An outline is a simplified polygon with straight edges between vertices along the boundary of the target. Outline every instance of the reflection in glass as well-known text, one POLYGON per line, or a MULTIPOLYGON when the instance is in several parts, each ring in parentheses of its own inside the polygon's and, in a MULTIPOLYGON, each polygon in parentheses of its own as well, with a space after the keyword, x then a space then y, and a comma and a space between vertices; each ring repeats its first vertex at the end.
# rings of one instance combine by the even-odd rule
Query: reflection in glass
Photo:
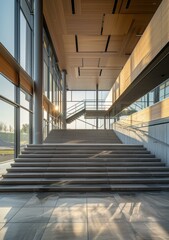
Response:
POLYGON ((0 73, 0 95, 1 95, 11 100, 12 101, 14 101, 15 85, 12 83, 6 78, 2 75, 0 73))
POLYGON ((32 66, 31 55, 32 50, 31 48, 32 44, 30 43, 32 42, 31 37, 31 30, 21 10, 20 13, 20 63, 23 68, 27 71, 30 76, 31 74, 32 66))
POLYGON ((21 151, 28 143, 29 145, 30 131, 30 113, 24 109, 21 108, 20 111, 20 141, 21 151))
POLYGON ((14 56, 14 22, 15 24, 14 17, 14 8, 15 10, 14 3, 16 1, 12 0, 6 0, 2 1, 2 0, 0 2, 0 42, 7 48, 10 53, 14 56))
POLYGON ((0 100, 0 107, 2 113, 4 113, 0 115, 0 162, 7 160, 13 159, 14 157, 14 117, 14 107, 5 102, 4 102, 0 100))

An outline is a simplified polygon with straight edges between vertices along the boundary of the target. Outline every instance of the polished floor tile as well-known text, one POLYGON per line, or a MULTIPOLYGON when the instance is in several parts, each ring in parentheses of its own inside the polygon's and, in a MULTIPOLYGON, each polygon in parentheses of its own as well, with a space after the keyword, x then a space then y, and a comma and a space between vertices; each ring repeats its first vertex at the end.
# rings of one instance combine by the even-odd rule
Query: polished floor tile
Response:
POLYGON ((20 208, 6 207, 0 207, 0 223, 5 223, 10 221, 16 214, 18 212, 20 208))
POLYGON ((166 222, 148 222, 144 223, 140 222, 138 223, 132 223, 131 225, 135 234, 136 238, 136 240, 150 239, 153 240, 169 240, 169 224, 166 222))
POLYGON ((36 222, 40 223, 45 222, 47 223, 49 220, 53 210, 53 208, 45 207, 41 207, 37 208, 33 207, 35 208, 23 208, 12 218, 10 222, 21 223, 36 223, 36 222))
POLYGON ((87 221, 86 207, 81 207, 81 206, 79 207, 59 207, 55 208, 49 221, 51 223, 55 222, 66 223, 74 222, 79 223, 86 223, 87 221))
POLYGON ((42 240, 88 240, 87 235, 87 224, 85 223, 75 223, 71 222, 73 223, 49 223, 46 228, 46 229, 42 238, 42 240))
POLYGON ((58 200, 58 196, 56 194, 52 193, 38 193, 36 194, 26 203, 24 207, 55 207, 58 200))
POLYGON ((169 192, 161 191, 162 192, 114 193, 85 193, 81 194, 67 193, 15 193, 0 193, 0 240, 55 240, 53 239, 66 240, 117 240, 121 239, 128 240, 169 240, 169 192))
POLYGON ((45 230, 46 224, 42 223, 7 223, 0 231, 0 240, 41 240, 43 234, 45 230))
POLYGON ((77 197, 60 197, 57 202, 56 206, 59 207, 82 207, 86 206, 86 198, 84 197, 81 198, 77 197))
POLYGON ((4 193, 6 194, 0 193, 0 207, 21 207, 25 205, 34 194, 28 193, 16 193, 18 194, 11 193, 13 194, 9 193, 4 193))
POLYGON ((95 207, 88 207, 87 212, 88 210, 88 222, 99 223, 107 223, 117 221, 124 221, 125 219, 123 214, 121 210, 118 206, 97 207, 93 206, 95 207))
POLYGON ((169 221, 169 217, 168 219, 169 213, 169 207, 162 207, 159 209, 158 207, 154 208, 153 206, 142 204, 142 202, 135 203, 131 203, 129 202, 127 203, 121 203, 119 206, 121 210, 125 217, 126 221, 133 222, 148 222, 165 221, 169 221))
POLYGON ((108 207, 117 206, 118 204, 114 197, 110 197, 110 196, 108 197, 88 197, 87 200, 87 206, 88 208, 93 207, 108 207))
POLYGON ((132 229, 128 223, 121 223, 117 222, 113 223, 98 223, 94 222, 96 223, 90 223, 88 228, 89 234, 89 240, 135 240, 135 235, 132 229))

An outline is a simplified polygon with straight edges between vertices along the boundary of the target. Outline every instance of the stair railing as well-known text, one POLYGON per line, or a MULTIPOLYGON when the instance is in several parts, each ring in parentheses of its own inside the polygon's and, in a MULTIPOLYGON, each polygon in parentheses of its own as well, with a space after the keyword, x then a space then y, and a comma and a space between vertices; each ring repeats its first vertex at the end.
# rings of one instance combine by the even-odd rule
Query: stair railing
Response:
POLYGON ((157 142, 168 147, 169 147, 169 144, 154 137, 147 133, 148 132, 139 128, 141 127, 133 126, 132 126, 128 124, 125 122, 125 123, 122 121, 120 121, 124 123, 115 122, 114 124, 117 125, 122 128, 126 130, 127 129, 131 130, 131 131, 135 132, 139 131, 141 133, 145 136, 149 138, 150 138, 156 142, 157 142))
POLYGON ((80 110, 85 110, 85 106, 86 108, 85 103, 84 101, 81 101, 72 106, 67 109, 67 118, 68 118, 76 114, 76 113, 82 111, 80 110))

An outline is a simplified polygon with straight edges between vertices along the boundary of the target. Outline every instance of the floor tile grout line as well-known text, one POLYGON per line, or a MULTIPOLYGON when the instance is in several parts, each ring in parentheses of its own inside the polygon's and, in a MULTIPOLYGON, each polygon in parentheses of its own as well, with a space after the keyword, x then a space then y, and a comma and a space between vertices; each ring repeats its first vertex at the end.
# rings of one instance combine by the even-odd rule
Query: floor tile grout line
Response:
MULTIPOLYGON (((16 215, 16 213, 17 215, 19 211, 24 208, 25 205, 30 199, 26 201, 19 209, 6 223, 10 223, 10 222, 16 215)), ((14 207, 12 208, 18 208, 16 207, 18 206, 14 207)))

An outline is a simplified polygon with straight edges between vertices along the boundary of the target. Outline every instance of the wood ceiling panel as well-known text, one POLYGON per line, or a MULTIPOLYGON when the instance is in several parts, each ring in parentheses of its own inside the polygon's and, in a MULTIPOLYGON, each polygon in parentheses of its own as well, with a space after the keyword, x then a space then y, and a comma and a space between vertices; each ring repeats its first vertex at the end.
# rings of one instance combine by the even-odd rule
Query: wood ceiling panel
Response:
POLYGON ((107 36, 80 36, 82 35, 78 36, 78 46, 79 52, 104 52, 106 47, 107 40, 107 36))
POLYGON ((127 15, 123 14, 106 14, 104 19, 103 30, 103 35, 123 35, 127 34, 132 23, 132 15, 128 14, 127 15))
POLYGON ((124 36, 123 35, 121 36, 111 36, 107 51, 109 52, 109 51, 117 53, 119 53, 122 46, 124 40, 124 36))
POLYGON ((83 70, 85 69, 80 69, 80 76, 91 76, 98 77, 100 74, 100 70, 96 69, 90 69, 86 70, 88 69, 83 70))
POLYGON ((99 58, 84 58, 83 61, 83 67, 98 67, 99 63, 99 58))
POLYGON ((154 13, 162 1, 163 0, 131 0, 129 5, 127 8, 127 3, 130 1, 126 0, 123 0, 123 3, 121 7, 120 13, 125 14, 130 14, 128 13, 132 14, 131 13, 137 14, 142 13, 140 14, 149 13, 154 13))
POLYGON ((71 67, 73 66, 76 67, 82 67, 82 58, 67 58, 66 60, 66 64, 71 67))
POLYGON ((107 69, 103 69, 101 75, 101 77, 106 78, 106 77, 113 78, 117 78, 121 70, 115 70, 107 69))
POLYGON ((66 69, 68 73, 67 76, 67 82, 70 89, 83 90, 87 89, 90 90, 95 89, 97 81, 99 80, 99 89, 109 89, 112 87, 114 79, 122 68, 129 57, 124 54, 130 54, 139 39, 138 35, 142 34, 144 30, 158 6, 161 0, 130 0, 130 4, 126 10, 126 6, 129 1, 127 0, 74 0, 75 14, 72 14, 72 9, 71 0, 43 0, 44 4, 44 15, 53 43, 59 62, 60 69, 66 69), (105 51, 108 38, 108 35, 111 35, 106 53, 105 51), (76 46, 75 36, 77 34, 78 52, 76 46), (79 76, 79 68, 84 76, 79 76), (99 76, 101 68, 102 69, 101 76, 99 76), (101 35, 102 26, 104 28, 101 35))
POLYGON ((108 13, 112 13, 112 12, 114 5, 115 1, 109 0, 81 0, 81 10, 82 14, 95 13, 99 14, 108 13))
POLYGON ((128 56, 120 56, 116 55, 118 56, 106 57, 101 58, 100 62, 99 67, 116 67, 118 69, 122 69, 122 68, 126 62, 128 58, 128 56))
POLYGON ((63 40, 65 53, 67 53, 76 52, 75 37, 74 35, 63 35, 63 40))
POLYGON ((101 31, 102 19, 102 15, 90 14, 80 15, 76 15, 76 14, 74 15, 67 15, 66 18, 67 33, 70 34, 76 34, 74 35, 80 34, 99 35, 101 31))
POLYGON ((72 14, 72 11, 71 0, 63 0, 62 2, 64 11, 66 15, 72 14))

